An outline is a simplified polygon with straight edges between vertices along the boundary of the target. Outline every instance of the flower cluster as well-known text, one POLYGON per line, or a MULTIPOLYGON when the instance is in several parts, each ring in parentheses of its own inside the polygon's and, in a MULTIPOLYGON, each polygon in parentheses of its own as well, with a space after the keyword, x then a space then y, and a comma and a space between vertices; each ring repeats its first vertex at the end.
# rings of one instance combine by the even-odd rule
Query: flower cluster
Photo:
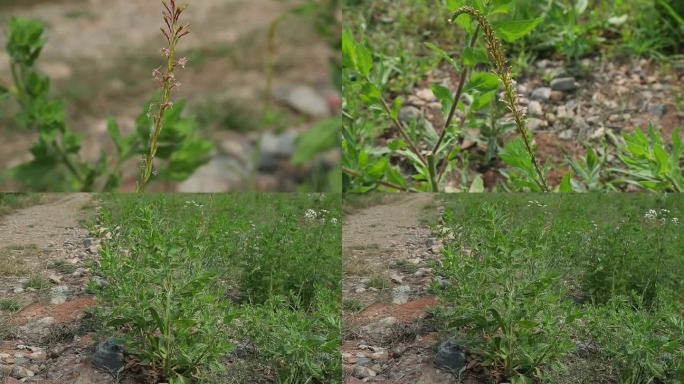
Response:
POLYGON ((542 208, 544 208, 548 206, 547 204, 542 204, 541 202, 534 200, 529 200, 527 206, 528 207, 536 206, 542 208))
POLYGON ((339 220, 335 217, 330 217, 330 211, 323 209, 317 211, 313 209, 307 209, 304 213, 304 218, 308 221, 312 222, 318 219, 321 223, 325 223, 327 221, 333 224, 337 224, 339 220))
POLYGON ((656 209, 649 209, 644 215, 644 219, 651 221, 659 221, 663 224, 670 222, 675 225, 679 223, 679 219, 676 217, 668 218, 671 212, 670 210, 666 209, 654 210, 656 209))
POLYGON ((184 207, 187 208, 193 206, 199 208, 203 208, 204 206, 203 204, 199 203, 194 200, 187 200, 186 202, 185 200, 184 207))

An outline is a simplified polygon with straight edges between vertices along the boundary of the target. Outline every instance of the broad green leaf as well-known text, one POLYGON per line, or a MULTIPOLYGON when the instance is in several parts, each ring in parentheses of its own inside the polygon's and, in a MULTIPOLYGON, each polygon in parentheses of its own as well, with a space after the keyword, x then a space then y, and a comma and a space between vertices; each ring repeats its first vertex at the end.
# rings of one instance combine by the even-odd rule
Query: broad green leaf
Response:
POLYGON ((576 13, 580 15, 583 13, 584 13, 588 6, 588 0, 577 0, 575 4, 575 9, 576 13))
POLYGON ((295 150, 291 160, 292 164, 300 164, 309 161, 319 154, 331 149, 339 146, 339 134, 342 121, 340 117, 337 117, 325 120, 318 123, 308 131, 298 137, 295 150))
POLYGON ((525 36, 535 28, 543 21, 543 17, 539 17, 534 19, 521 20, 505 21, 494 23, 493 27, 496 33, 503 39, 508 42, 512 42, 525 36))
POLYGON ((513 2, 512 0, 494 0, 492 4, 492 7, 488 15, 504 14, 508 14, 512 8, 513 2))
POLYGON ((463 92, 469 92, 473 90, 476 90, 480 92, 486 92, 493 91, 497 89, 499 85, 499 81, 498 77, 494 74, 490 72, 475 72, 471 77, 470 81, 466 85, 463 92))
POLYGON ((463 53, 463 61, 465 65, 469 66, 473 66, 477 64, 484 63, 488 63, 489 59, 487 54, 484 49, 480 48, 476 48, 466 47, 463 53))
POLYGON ((482 178, 480 174, 479 174, 477 175, 476 175, 471 184, 469 190, 470 193, 480 193, 485 191, 484 187, 484 183, 482 178))
POLYGON ((489 105, 493 101, 497 91, 491 91, 489 92, 483 93, 475 96, 472 104, 471 105, 471 111, 478 111, 484 108, 489 105))

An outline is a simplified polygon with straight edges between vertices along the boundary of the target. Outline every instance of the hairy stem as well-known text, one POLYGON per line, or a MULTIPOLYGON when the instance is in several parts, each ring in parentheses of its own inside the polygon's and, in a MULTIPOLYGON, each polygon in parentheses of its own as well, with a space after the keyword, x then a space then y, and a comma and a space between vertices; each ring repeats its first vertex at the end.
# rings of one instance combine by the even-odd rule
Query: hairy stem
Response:
POLYGON ((167 47, 162 49, 163 54, 167 57, 166 69, 164 73, 160 72, 158 68, 153 71, 154 78, 161 84, 162 90, 154 122, 154 127, 150 135, 150 145, 148 153, 144 156, 139 179, 137 185, 137 192, 144 192, 146 185, 153 173, 153 164, 158 148, 158 140, 163 128, 163 121, 166 110, 172 108, 172 103, 170 97, 172 90, 180 85, 175 76, 175 70, 177 65, 184 67, 187 60, 184 57, 176 62, 175 56, 176 46, 179 40, 190 32, 189 28, 189 24, 181 24, 179 20, 187 5, 177 7, 175 0, 161 0, 164 7, 163 16, 166 28, 162 27, 161 31, 168 43, 167 47))
POLYGON ((504 87, 505 100, 504 101, 512 114, 519 132, 523 139, 527 151, 531 159, 538 177, 535 181, 544 192, 548 192, 549 190, 534 153, 532 149, 525 124, 525 116, 518 107, 517 102, 517 92, 513 89, 513 85, 511 77, 511 69, 506 63, 502 47, 499 41, 496 37, 491 26, 484 15, 472 7, 468 6, 464 6, 457 9, 450 20, 455 23, 456 18, 462 14, 467 14, 475 19, 484 33, 487 43, 487 48, 488 56, 491 62, 495 67, 495 73, 504 87))

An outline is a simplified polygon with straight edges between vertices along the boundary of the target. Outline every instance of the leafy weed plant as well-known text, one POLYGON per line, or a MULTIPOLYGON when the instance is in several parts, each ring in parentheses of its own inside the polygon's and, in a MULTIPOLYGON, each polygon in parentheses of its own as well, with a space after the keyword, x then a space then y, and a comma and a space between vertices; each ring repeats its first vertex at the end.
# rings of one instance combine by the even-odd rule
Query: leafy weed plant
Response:
POLYGON ((236 194, 214 195, 112 195, 103 197, 104 208, 99 213, 100 226, 113 233, 112 239, 104 241, 98 272, 108 283, 96 290, 103 303, 99 317, 107 319, 108 331, 125 339, 127 350, 150 372, 156 372, 160 381, 193 382, 209 377, 220 378, 231 366, 224 363, 236 343, 255 345, 256 359, 271 366, 277 380, 284 383, 325 383, 338 381, 341 374, 339 350, 339 313, 341 305, 339 278, 341 267, 340 254, 339 197, 320 195, 236 194))
POLYGON ((457 199, 442 198, 447 207, 444 218, 448 231, 438 231, 457 235, 445 243, 443 266, 435 270, 450 282, 444 287, 435 284, 434 288, 440 295, 443 306, 437 313, 442 326, 462 340, 503 382, 576 382, 578 369, 589 370, 585 376, 597 381, 618 379, 624 383, 679 382, 684 376, 684 354, 682 350, 681 298, 684 293, 681 249, 683 244, 679 221, 684 209, 684 201, 675 195, 588 194, 584 195, 495 194, 491 195, 461 196, 457 199))
POLYGON ((177 41, 188 32, 187 25, 179 25, 179 18, 184 8, 177 6, 175 0, 163 0, 165 24, 162 30, 170 45, 162 50, 168 61, 166 71, 154 70, 154 76, 161 84, 161 94, 158 102, 146 104, 137 122, 136 131, 128 136, 123 136, 116 122, 109 118, 107 130, 116 150, 111 156, 103 148, 96 162, 86 161, 81 154, 83 137, 67 126, 63 101, 50 98, 50 80, 38 71, 36 64, 47 41, 44 35, 44 25, 39 21, 13 17, 9 23, 7 48, 12 76, 12 86, 0 81, 0 100, 14 98, 19 109, 14 118, 16 126, 38 134, 38 141, 31 149, 33 159, 10 170, 9 174, 21 185, 33 191, 114 191, 122 184, 122 171, 128 161, 144 155, 138 190, 143 190, 153 173, 161 180, 181 181, 187 178, 200 166, 208 161, 212 144, 197 137, 197 128, 194 119, 182 116, 184 103, 180 102, 174 105, 169 99, 171 90, 179 85, 173 72, 176 66, 185 66, 186 58, 175 59, 174 52, 177 41), (153 168, 152 159, 159 157, 157 168, 153 168))

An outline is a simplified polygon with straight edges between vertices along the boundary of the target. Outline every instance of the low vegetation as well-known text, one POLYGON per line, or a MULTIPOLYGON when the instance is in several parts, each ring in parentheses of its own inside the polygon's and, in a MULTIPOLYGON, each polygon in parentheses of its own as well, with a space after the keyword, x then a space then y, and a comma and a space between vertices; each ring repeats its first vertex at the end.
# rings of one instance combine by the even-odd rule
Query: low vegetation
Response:
POLYGON ((614 194, 566 195, 507 195, 446 197, 445 227, 440 232, 445 238, 443 267, 437 270, 450 282, 444 287, 434 284, 443 304, 437 316, 445 331, 463 342, 489 370, 491 382, 541 383, 674 383, 684 380, 684 329, 682 299, 684 292, 684 261, 681 250, 684 245, 680 221, 684 210, 684 201, 675 195, 618 195, 614 194))
POLYGON ((105 332, 126 339, 126 349, 147 372, 157 377, 159 382, 233 382, 237 370, 244 370, 226 362, 238 356, 258 364, 263 369, 248 373, 258 381, 285 383, 338 383, 341 377, 340 338, 340 318, 341 298, 339 277, 341 268, 339 196, 294 194, 290 195, 229 194, 225 195, 116 195, 103 197, 104 206, 99 215, 100 233, 112 233, 112 239, 104 241, 98 272, 108 283, 99 288, 91 284, 103 303, 97 314, 106 326, 105 332))

